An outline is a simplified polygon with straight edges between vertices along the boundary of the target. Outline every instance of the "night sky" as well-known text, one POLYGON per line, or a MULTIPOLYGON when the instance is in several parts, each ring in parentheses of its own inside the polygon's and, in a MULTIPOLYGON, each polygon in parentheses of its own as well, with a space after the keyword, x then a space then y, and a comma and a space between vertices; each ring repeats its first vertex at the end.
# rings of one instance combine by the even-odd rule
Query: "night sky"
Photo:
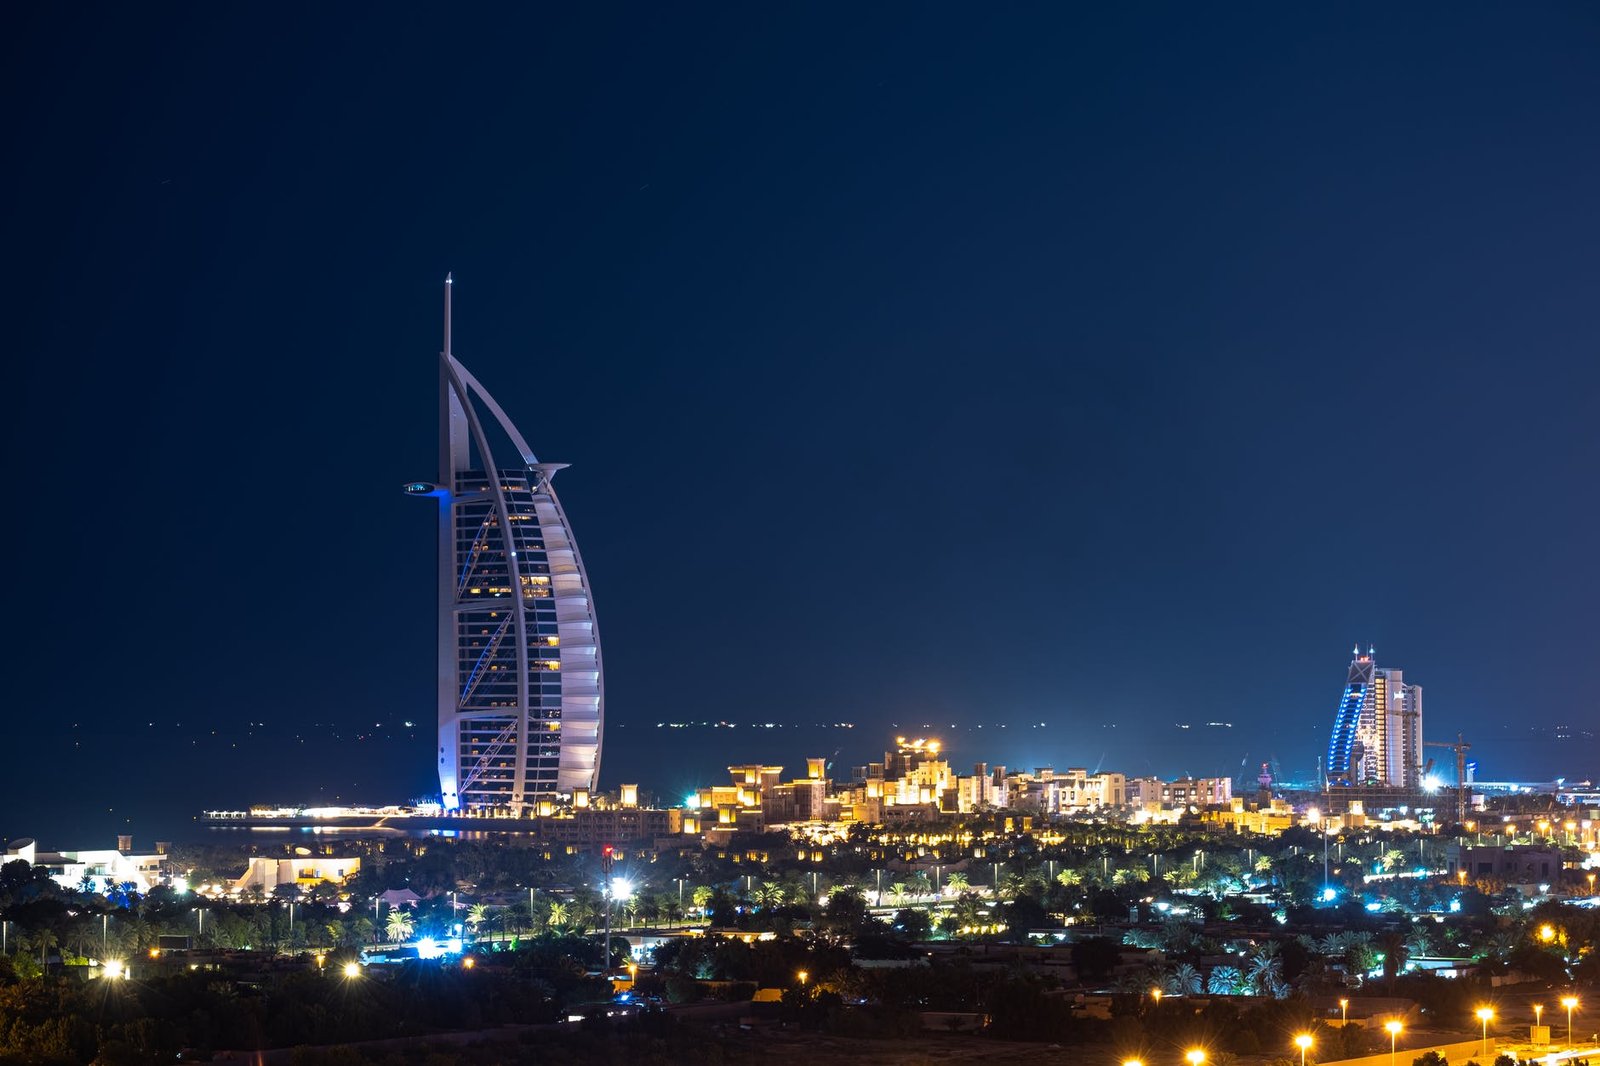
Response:
POLYGON ((1597 704, 1600 208, 1600 12, 1591 5, 917 5, 511 7, 477 19, 445 6, 108 8, 9 9, 0 42, 7 121, 2 241, 9 403, 11 627, 0 831, 68 833, 87 844, 137 812, 322 794, 390 801, 431 787, 433 511, 398 488, 433 474, 441 280, 455 272, 457 354, 507 408, 542 459, 574 464, 557 481, 595 586, 608 683, 605 785, 653 776, 661 721, 856 722, 841 762, 920 722, 1013 724, 1004 744, 955 743, 954 759, 1210 773, 1276 755, 1287 773, 1312 774, 1357 639, 1425 687, 1429 737, 1466 733, 1486 776, 1600 772, 1594 745, 1542 746, 1558 726, 1592 727, 1597 704), (420 740, 363 749, 365 725, 417 720, 420 740))

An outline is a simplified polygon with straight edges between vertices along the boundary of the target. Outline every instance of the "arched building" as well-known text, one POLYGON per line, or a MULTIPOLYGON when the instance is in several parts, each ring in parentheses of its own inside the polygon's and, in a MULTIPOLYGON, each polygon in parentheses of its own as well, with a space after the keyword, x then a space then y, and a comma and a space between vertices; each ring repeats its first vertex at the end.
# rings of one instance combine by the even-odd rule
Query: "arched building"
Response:
POLYGON ((408 483, 405 492, 438 500, 437 755, 442 804, 446 808, 506 808, 518 814, 538 797, 597 787, 603 728, 603 689, 600 647, 589 584, 574 539, 550 479, 567 464, 539 462, 503 409, 451 352, 451 279, 446 279, 444 348, 440 355, 440 467, 437 481, 408 483))

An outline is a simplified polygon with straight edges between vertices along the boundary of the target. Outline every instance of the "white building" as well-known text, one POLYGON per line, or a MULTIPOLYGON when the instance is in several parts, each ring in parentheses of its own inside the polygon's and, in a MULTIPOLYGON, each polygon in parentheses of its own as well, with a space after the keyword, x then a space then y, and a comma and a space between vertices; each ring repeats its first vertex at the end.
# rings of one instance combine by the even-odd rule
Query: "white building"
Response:
POLYGON ((252 857, 245 873, 232 884, 232 891, 242 894, 256 887, 269 896, 278 886, 287 884, 308 887, 325 882, 339 883, 359 871, 360 857, 338 857, 304 856, 290 859, 279 859, 267 857, 252 857))
POLYGON ((51 878, 64 888, 104 894, 131 883, 134 892, 142 894, 170 879, 170 869, 163 850, 142 854, 133 852, 131 837, 119 837, 119 848, 53 852, 39 850, 34 839, 26 838, 12 842, 6 847, 5 862, 24 860, 31 866, 45 869, 51 878))
POLYGON ((451 352, 449 282, 447 278, 443 351, 440 356, 440 465, 437 482, 413 482, 403 487, 408 495, 437 499, 437 763, 443 808, 502 808, 519 815, 541 798, 597 787, 603 724, 602 674, 599 640, 588 580, 563 509, 550 481, 567 464, 540 462, 497 402, 451 352), (516 454, 494 453, 490 432, 499 429, 516 454))

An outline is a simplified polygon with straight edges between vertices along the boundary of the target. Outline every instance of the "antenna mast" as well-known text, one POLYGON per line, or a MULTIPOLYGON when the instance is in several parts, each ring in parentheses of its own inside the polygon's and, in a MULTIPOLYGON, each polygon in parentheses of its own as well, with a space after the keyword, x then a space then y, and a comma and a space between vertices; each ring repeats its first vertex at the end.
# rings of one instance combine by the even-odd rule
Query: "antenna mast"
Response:
POLYGON ((453 287, 453 274, 448 272, 445 283, 444 304, 444 320, 443 351, 446 356, 451 355, 451 295, 453 287))

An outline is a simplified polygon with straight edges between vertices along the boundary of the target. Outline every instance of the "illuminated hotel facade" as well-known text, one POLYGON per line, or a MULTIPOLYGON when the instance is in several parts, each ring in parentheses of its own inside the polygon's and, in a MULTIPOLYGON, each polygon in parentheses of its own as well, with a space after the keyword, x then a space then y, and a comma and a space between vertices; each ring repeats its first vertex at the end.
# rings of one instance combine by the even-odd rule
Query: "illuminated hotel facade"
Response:
POLYGON ((1416 790, 1422 785, 1422 687, 1405 683, 1402 670, 1377 667, 1372 649, 1363 655, 1355 648, 1333 728, 1326 766, 1327 782, 1335 786, 1382 786, 1416 790))
POLYGON ((603 689, 600 647, 589 583, 565 515, 550 480, 565 464, 539 462, 503 409, 451 352, 451 280, 446 279, 444 348, 440 355, 439 480, 405 485, 408 495, 434 497, 438 502, 437 617, 437 756, 442 806, 446 808, 504 808, 519 816, 539 798, 596 788, 603 731, 603 689), (498 462, 489 434, 497 430, 508 440, 510 464, 498 462))

